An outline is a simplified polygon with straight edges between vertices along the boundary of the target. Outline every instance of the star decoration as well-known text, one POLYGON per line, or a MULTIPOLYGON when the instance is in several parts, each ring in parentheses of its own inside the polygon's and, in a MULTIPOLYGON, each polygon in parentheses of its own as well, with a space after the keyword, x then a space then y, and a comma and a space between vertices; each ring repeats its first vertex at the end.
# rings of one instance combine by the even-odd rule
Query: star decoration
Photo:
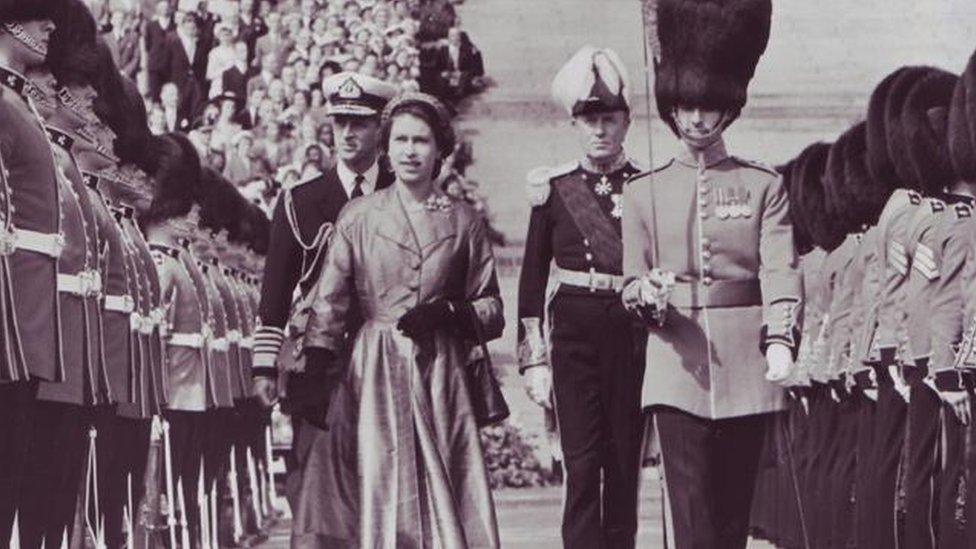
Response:
POLYGON ((605 196, 609 195, 612 191, 612 187, 610 183, 604 175, 599 182, 595 186, 594 190, 598 196, 605 196))
POLYGON ((614 205, 613 209, 611 212, 611 216, 617 219, 621 218, 623 213, 622 208, 622 194, 614 194, 610 197, 614 205))

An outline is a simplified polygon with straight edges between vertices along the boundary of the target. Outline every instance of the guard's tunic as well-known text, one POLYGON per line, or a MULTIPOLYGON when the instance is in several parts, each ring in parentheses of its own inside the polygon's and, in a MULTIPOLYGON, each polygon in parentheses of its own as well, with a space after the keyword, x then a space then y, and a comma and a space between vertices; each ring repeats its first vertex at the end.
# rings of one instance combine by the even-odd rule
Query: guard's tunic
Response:
POLYGON ((234 404, 233 398, 232 379, 230 369, 229 342, 227 338, 227 314, 221 296, 214 279, 215 271, 219 268, 203 261, 197 261, 197 266, 202 276, 199 280, 201 288, 209 303, 209 323, 211 330, 209 371, 208 371, 214 407, 219 408, 231 408, 234 404))
POLYGON ((566 547, 633 546, 636 529, 636 496, 641 422, 639 392, 643 370, 638 335, 641 331, 626 312, 620 299, 622 267, 621 220, 624 183, 640 171, 631 161, 625 161, 609 174, 593 173, 575 162, 560 167, 539 181, 530 181, 532 208, 519 283, 519 340, 518 357, 520 370, 551 363, 555 406, 567 476, 567 489, 562 528, 563 543, 566 547), (553 259, 557 267, 558 287, 547 308, 547 288, 553 259), (543 318, 551 330, 551 349, 547 349, 543 318))
POLYGON ((649 325, 646 353, 648 366, 643 385, 643 405, 652 407, 660 441, 670 514, 669 536, 681 546, 717 547, 746 540, 749 512, 768 413, 785 409, 784 390, 766 380, 764 349, 773 341, 797 350, 803 286, 794 244, 787 195, 778 174, 770 168, 727 155, 721 140, 701 152, 701 158, 678 157, 653 173, 637 177, 627 185, 623 201, 624 274, 630 284, 656 267, 675 274, 676 280, 664 326, 649 325))
MULTIPOLYGON (((13 228, 11 193, 6 165, 0 150, 0 349, 3 353, 0 357, 0 382, 26 379, 29 375, 21 346, 13 293, 11 263, 10 255, 16 250, 10 238, 13 228)), ((0 538, 1 545, 4 538, 0 538)))
MULTIPOLYGON (((0 66, 0 128, 0 149, 6 164, 17 247, 10 257, 12 285, 24 364, 32 378, 56 381, 64 378, 60 360, 61 349, 57 287, 56 281, 58 256, 63 243, 59 215, 59 191, 55 165, 48 139, 41 122, 26 93, 27 79, 13 71, 0 66)), ((0 379, 27 379, 25 371, 19 373, 5 372, 0 379)))
POLYGON ((229 269, 220 266, 215 259, 211 263, 210 275, 219 293, 225 313, 226 323, 226 337, 228 344, 228 374, 230 378, 230 386, 232 398, 235 403, 244 398, 245 378, 242 377, 241 356, 241 317, 240 304, 236 297, 234 289, 231 284, 229 269))

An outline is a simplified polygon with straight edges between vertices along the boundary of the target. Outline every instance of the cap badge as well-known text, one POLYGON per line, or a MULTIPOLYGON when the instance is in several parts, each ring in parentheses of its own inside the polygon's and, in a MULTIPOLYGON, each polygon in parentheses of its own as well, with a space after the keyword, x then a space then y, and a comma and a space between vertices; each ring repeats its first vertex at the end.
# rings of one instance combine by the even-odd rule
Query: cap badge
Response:
POLYGON ((342 99, 358 99, 362 97, 363 91, 354 78, 349 78, 341 85, 338 91, 339 97, 342 99))

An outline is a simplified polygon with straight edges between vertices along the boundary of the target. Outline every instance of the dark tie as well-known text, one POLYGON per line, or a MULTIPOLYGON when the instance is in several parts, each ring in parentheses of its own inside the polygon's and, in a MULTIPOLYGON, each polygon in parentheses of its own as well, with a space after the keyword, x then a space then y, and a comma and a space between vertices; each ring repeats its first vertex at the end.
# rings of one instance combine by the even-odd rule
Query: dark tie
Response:
POLYGON ((357 174, 355 180, 355 184, 350 197, 352 199, 358 198, 364 196, 363 187, 364 182, 365 184, 365 177, 361 174, 357 174))

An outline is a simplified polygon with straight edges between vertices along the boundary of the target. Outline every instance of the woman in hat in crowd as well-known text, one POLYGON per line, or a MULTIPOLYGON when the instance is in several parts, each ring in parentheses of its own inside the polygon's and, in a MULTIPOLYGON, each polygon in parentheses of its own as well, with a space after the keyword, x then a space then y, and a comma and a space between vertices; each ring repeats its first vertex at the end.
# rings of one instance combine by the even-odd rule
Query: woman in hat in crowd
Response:
POLYGON ((325 365, 329 385, 336 389, 327 417, 331 463, 323 472, 329 493, 315 508, 299 506, 295 521, 320 520, 318 536, 304 541, 313 546, 336 544, 363 547, 437 546, 456 548, 499 546, 496 518, 473 411, 463 375, 470 341, 500 337, 504 322, 493 258, 484 223, 473 209, 442 194, 435 183, 443 159, 453 150, 454 137, 447 111, 435 98, 422 94, 405 94, 392 101, 384 111, 382 144, 396 173, 396 184, 347 205, 335 226, 324 269, 319 279, 304 342, 308 363, 325 365), (359 321, 348 314, 355 301, 361 314, 359 321))

